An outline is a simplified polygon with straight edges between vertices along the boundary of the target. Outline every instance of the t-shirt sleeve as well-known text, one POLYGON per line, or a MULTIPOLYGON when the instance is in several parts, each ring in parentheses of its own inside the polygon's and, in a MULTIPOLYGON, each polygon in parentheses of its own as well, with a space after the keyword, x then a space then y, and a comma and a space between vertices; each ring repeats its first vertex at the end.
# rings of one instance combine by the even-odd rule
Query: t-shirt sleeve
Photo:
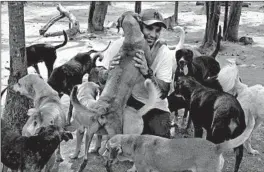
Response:
POLYGON ((155 72, 154 73, 157 78, 164 81, 164 82, 171 83, 172 79, 173 60, 173 58, 172 54, 168 48, 167 46, 163 45, 161 48, 160 53, 159 51, 156 58, 160 59, 156 67, 156 70, 154 69, 155 72))

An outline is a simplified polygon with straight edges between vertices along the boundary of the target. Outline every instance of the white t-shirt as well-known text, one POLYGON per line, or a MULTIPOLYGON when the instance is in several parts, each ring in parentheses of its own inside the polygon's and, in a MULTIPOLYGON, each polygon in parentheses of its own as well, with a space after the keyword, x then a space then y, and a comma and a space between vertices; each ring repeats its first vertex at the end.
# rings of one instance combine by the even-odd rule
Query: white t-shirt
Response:
MULTIPOLYGON (((171 83, 172 79, 172 73, 174 61, 174 57, 171 52, 166 45, 162 45, 159 49, 156 54, 156 57, 150 67, 153 71, 154 76, 161 80, 165 81, 163 82, 171 83)), ((124 37, 121 38, 113 42, 110 46, 104 53, 104 57, 102 61, 96 64, 99 65, 106 67, 108 69, 110 61, 119 51, 123 43, 124 39, 124 37)), ((144 77, 141 82, 137 82, 132 91, 132 94, 135 99, 145 104, 146 104, 148 97, 148 92, 144 86, 144 77)), ((167 98, 166 98, 162 100, 161 99, 156 102, 155 108, 156 108, 169 112, 167 98)), ((155 49, 153 48, 150 50, 152 51, 155 49)), ((155 47, 156 43, 155 44, 153 47, 155 47)))

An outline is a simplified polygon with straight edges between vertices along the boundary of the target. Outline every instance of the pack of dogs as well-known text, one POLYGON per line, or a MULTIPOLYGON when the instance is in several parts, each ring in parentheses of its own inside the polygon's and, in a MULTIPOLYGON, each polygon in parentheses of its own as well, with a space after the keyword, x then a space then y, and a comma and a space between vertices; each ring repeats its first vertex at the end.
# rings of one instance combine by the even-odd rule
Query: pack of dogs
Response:
POLYGON ((119 161, 131 161, 135 164, 128 171, 144 172, 149 171, 171 172, 189 170, 195 172, 221 172, 224 165, 223 153, 233 149, 235 153, 235 159, 234 172, 238 172, 243 156, 244 146, 250 154, 259 154, 258 150, 253 149, 251 145, 252 132, 264 122, 264 89, 262 85, 249 86, 241 82, 237 65, 233 63, 225 66, 221 69, 216 57, 220 49, 221 35, 221 26, 218 34, 216 48, 210 55, 202 55, 194 49, 184 46, 185 34, 183 28, 177 26, 181 33, 181 37, 175 51, 175 58, 176 64, 173 83, 174 91, 167 96, 169 108, 177 118, 179 109, 185 109, 183 118, 188 118, 187 129, 193 124, 194 130, 194 138, 187 138, 171 139, 150 135, 141 135, 144 126, 142 116, 155 106, 155 102, 161 95, 160 91, 150 79, 145 79, 135 67, 132 58, 139 50, 144 51, 147 61, 151 63, 150 49, 141 32, 139 15, 133 12, 125 12, 118 20, 117 29, 123 28, 124 34, 124 42, 119 52, 121 56, 120 64, 105 75, 100 72, 100 66, 96 66, 96 60, 103 60, 101 54, 111 45, 100 51, 93 50, 83 53, 79 53, 67 62, 56 68, 52 69, 56 58, 56 49, 65 46, 67 42, 67 33, 63 31, 64 43, 54 46, 47 44, 37 44, 26 47, 28 67, 33 66, 38 74, 29 74, 19 79, 17 83, 6 87, 33 100, 35 106, 27 111, 29 117, 22 131, 22 135, 11 130, 2 118, 1 121, 1 161, 4 165, 3 172, 9 168, 13 171, 40 171, 45 168, 45 171, 51 171, 55 163, 63 161, 60 151, 60 143, 74 138, 71 132, 76 131, 76 148, 70 158, 74 159, 78 158, 80 152, 84 134, 86 135, 84 157, 78 171, 83 171, 88 163, 88 152, 93 137, 96 136, 96 144, 92 152, 96 152, 107 160, 106 171, 112 171, 112 165, 119 161), (126 103, 136 82, 142 80, 150 96, 148 102, 139 110, 127 107, 126 103), (48 78, 47 82, 42 79, 37 64, 44 61, 48 71, 48 78), (60 100, 63 94, 68 95, 71 99, 67 116, 60 100), (84 74, 89 74, 88 81, 83 82, 84 74), (73 131, 67 131, 68 126, 75 126, 73 131), (107 136, 106 142, 102 142, 102 136, 107 136), (203 138, 203 129, 206 130, 206 138, 203 138), (104 77, 106 81, 100 81, 104 77))

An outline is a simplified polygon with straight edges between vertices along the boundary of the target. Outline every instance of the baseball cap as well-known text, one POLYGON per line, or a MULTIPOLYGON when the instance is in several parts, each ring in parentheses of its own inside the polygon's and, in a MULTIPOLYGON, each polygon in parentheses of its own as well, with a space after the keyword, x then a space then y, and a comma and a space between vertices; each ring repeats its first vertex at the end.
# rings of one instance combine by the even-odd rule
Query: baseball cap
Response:
POLYGON ((140 14, 141 19, 143 23, 147 25, 151 25, 157 23, 162 24, 160 25, 166 29, 167 28, 165 23, 164 22, 162 15, 157 10, 153 9, 149 9, 142 11, 140 14))

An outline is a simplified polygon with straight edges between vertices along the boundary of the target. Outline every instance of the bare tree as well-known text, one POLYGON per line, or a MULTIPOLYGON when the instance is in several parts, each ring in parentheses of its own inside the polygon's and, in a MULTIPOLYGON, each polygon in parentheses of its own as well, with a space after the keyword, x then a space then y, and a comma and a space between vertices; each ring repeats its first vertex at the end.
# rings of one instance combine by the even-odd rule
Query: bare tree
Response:
POLYGON ((135 4, 135 12, 139 14, 141 13, 141 9, 143 8, 141 8, 142 2, 140 1, 136 1, 135 4))
POLYGON ((175 1, 174 15, 174 21, 177 26, 178 24, 178 8, 179 2, 177 1, 175 1))
POLYGON ((89 10, 88 25, 88 31, 90 32, 99 31, 103 31, 104 29, 103 25, 104 25, 105 18, 107 11, 107 10, 109 3, 108 1, 98 1, 100 2, 91 1, 89 10))
POLYGON ((225 8, 224 19, 224 23, 223 32, 225 35, 227 27, 228 15, 228 10, 229 2, 227 1, 225 1, 225 8))
POLYGON ((241 13, 243 2, 241 1, 235 1, 231 2, 231 3, 229 15, 227 27, 224 34, 224 40, 232 41, 233 42, 237 42, 238 40, 238 36, 239 24, 241 13))
POLYGON ((217 37, 217 32, 219 20, 220 12, 220 3, 217 1, 207 1, 205 5, 207 21, 206 24, 205 33, 203 41, 201 48, 202 49, 205 51, 208 51, 205 49, 207 49, 213 46, 216 41, 217 37))
MULTIPOLYGON (((19 79, 27 74, 27 65, 25 45, 25 39, 24 16, 24 2, 18 1, 9 1, 8 4, 9 26, 9 35, 10 57, 10 75, 8 81, 8 86, 12 85, 18 81, 19 79)), ((28 117, 27 114, 28 109, 33 106, 32 100, 30 100, 24 96, 20 96, 19 94, 14 92, 10 87, 8 87, 7 92, 5 107, 3 115, 3 118, 10 127, 16 132, 21 133, 24 125, 28 117)))

